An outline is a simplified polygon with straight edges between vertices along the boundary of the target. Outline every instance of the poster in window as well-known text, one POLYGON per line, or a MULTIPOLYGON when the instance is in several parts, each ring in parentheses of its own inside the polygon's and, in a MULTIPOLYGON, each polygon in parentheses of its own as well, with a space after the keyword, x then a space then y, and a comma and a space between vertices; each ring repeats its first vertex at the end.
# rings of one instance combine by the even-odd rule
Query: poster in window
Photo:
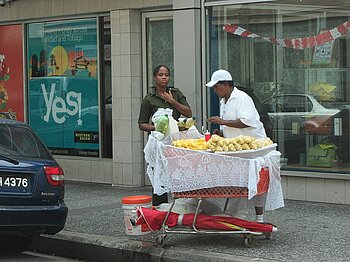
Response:
POLYGON ((31 126, 46 144, 53 154, 58 154, 99 157, 98 85, 97 70, 97 28, 95 19, 83 19, 60 22, 40 23, 30 24, 28 28, 28 52, 29 106, 29 122, 31 126), (77 133, 82 139, 77 140, 77 133))
POLYGON ((22 32, 22 25, 8 25, 4 26, 0 26, 0 118, 5 118, 16 119, 24 122, 24 105, 23 82, 23 55, 22 32))
MULTIPOLYGON (((324 44, 315 46, 313 56, 312 65, 326 65, 331 63, 332 61, 332 56, 333 50, 334 40, 327 42, 324 44)), ((324 33, 327 30, 320 30, 320 34, 324 33)))

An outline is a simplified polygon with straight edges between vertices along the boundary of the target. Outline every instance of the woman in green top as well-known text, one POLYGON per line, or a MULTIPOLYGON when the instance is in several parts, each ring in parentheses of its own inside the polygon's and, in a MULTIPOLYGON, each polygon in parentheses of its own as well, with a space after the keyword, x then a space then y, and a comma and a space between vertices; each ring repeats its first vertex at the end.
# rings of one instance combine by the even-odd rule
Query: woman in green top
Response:
MULTIPOLYGON (((178 120, 181 115, 188 117, 192 117, 192 112, 186 98, 180 90, 176 88, 171 88, 168 86, 170 77, 170 71, 168 67, 164 65, 160 65, 155 68, 153 72, 154 80, 156 85, 152 91, 144 97, 141 105, 138 122, 140 130, 150 132, 155 130, 155 126, 150 120, 153 114, 160 108, 169 108, 173 110, 173 114, 172 115, 175 120, 178 120)), ((153 205, 156 206, 162 203, 167 203, 167 193, 160 196, 153 194, 153 205)))
POLYGON ((191 109, 186 99, 186 98, 180 90, 176 88, 170 88, 168 85, 170 77, 170 72, 168 67, 164 65, 160 65, 155 68, 153 72, 154 80, 156 85, 152 91, 144 97, 141 105, 139 117, 138 121, 140 130, 146 131, 150 132, 155 130, 154 124, 149 122, 152 116, 159 108, 169 108, 173 110, 173 117, 176 121, 182 114, 186 117, 191 117, 192 115, 191 109))

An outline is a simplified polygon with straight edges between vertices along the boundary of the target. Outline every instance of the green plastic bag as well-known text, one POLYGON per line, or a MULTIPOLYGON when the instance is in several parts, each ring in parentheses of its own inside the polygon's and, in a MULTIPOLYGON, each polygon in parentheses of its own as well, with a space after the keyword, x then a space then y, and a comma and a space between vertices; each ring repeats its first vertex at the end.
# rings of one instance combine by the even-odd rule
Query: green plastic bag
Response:
POLYGON ((307 158, 307 166, 316 167, 332 167, 334 163, 337 159, 337 147, 336 145, 332 143, 327 143, 329 144, 318 144, 312 147, 308 147, 307 158))
POLYGON ((163 134, 164 136, 167 133, 169 125, 169 119, 167 114, 166 114, 162 116, 161 116, 155 124, 155 131, 157 131, 163 134))

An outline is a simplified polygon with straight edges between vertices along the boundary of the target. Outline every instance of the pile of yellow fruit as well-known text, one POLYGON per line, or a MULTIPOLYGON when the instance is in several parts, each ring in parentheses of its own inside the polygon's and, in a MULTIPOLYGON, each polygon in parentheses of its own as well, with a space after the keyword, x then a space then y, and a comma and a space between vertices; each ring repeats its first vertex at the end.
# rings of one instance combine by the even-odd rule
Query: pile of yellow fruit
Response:
POLYGON ((224 138, 217 135, 213 135, 208 142, 209 144, 209 148, 213 151, 221 152, 222 151, 232 151, 251 150, 255 150, 262 147, 267 146, 273 143, 271 139, 269 138, 259 139, 253 138, 255 137, 245 136, 241 135, 233 138, 224 138))
POLYGON ((194 139, 181 139, 173 141, 172 144, 173 146, 195 150, 205 150, 209 149, 216 152, 229 151, 254 150, 273 144, 273 142, 270 138, 258 139, 248 136, 242 136, 242 135, 232 138, 224 138, 217 135, 212 135, 210 139, 206 142, 204 138, 194 139))
POLYGON ((200 139, 182 139, 176 140, 172 142, 172 145, 177 147, 186 148, 194 150, 207 150, 209 147, 209 143, 204 140, 206 139, 202 138, 198 138, 200 139))

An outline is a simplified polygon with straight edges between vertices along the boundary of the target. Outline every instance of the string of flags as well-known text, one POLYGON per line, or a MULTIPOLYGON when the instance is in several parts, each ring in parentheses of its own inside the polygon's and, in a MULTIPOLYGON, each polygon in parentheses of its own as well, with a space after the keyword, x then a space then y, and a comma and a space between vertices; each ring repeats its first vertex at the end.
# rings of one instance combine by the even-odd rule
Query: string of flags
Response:
POLYGON ((312 36, 300 38, 292 38, 294 39, 288 38, 278 39, 270 37, 264 37, 249 31, 244 28, 237 26, 239 25, 233 25, 227 24, 222 28, 225 32, 244 37, 255 39, 261 39, 286 48, 303 49, 322 45, 331 41, 333 41, 338 37, 346 35, 349 30, 350 32, 350 22, 348 21, 330 30, 322 31, 320 34, 312 36))

